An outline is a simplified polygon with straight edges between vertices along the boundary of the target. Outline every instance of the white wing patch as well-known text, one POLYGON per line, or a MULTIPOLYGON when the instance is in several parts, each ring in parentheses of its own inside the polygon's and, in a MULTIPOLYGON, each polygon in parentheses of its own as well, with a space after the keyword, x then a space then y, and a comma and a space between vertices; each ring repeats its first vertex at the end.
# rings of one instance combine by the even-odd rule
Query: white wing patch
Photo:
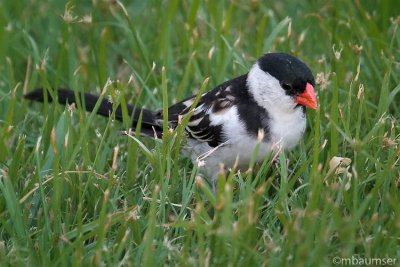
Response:
POLYGON ((186 108, 190 107, 194 102, 195 99, 193 98, 191 98, 187 100, 181 103, 186 106, 186 108))

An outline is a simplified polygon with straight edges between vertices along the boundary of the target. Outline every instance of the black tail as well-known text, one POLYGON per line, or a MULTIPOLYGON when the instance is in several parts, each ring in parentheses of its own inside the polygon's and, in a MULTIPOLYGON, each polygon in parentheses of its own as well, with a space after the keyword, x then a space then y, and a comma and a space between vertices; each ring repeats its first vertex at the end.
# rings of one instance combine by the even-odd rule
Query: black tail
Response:
MULTIPOLYGON (((135 108, 132 104, 127 106, 128 113, 133 120, 132 125, 132 129, 135 130, 141 113, 142 113, 142 118, 141 133, 145 135, 154 136, 154 133, 159 134, 162 129, 156 124, 155 120, 155 116, 154 112, 146 109, 140 108, 135 108)), ((57 90, 57 99, 59 104, 65 105, 68 103, 76 103, 76 99, 74 91, 69 89, 63 89, 61 88, 57 90)), ((80 101, 86 110, 90 112, 94 109, 99 97, 88 93, 79 93, 80 101)), ((105 99, 103 99, 97 111, 97 114, 107 117, 109 117, 113 110, 113 104, 105 99)), ((45 97, 43 88, 35 89, 35 90, 24 95, 24 98, 40 102, 44 102, 45 97)), ((120 106, 115 110, 115 118, 120 121, 122 121, 122 110, 120 106)), ((47 93, 49 103, 53 101, 51 95, 47 93)))

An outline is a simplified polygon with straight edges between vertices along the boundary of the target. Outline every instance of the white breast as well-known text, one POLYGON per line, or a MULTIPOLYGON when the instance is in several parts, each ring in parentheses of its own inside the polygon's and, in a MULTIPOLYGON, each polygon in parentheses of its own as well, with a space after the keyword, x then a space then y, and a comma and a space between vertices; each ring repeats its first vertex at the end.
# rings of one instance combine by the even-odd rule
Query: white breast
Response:
POLYGON ((281 145, 285 149, 291 149, 295 147, 299 142, 305 131, 306 125, 306 119, 304 114, 301 108, 297 108, 295 112, 291 113, 281 113, 271 114, 271 122, 270 126, 272 141, 276 144, 281 145))
MULTIPOLYGON (((206 164, 202 167, 202 171, 207 175, 214 178, 218 172, 219 166, 222 163, 226 167, 232 167, 237 159, 239 167, 247 168, 258 142, 256 137, 249 135, 239 118, 236 107, 232 106, 231 108, 222 114, 214 114, 210 115, 210 121, 214 124, 223 124, 223 131, 226 135, 227 141, 217 148, 210 147, 208 143, 200 142, 190 139, 188 141, 188 146, 190 149, 192 161, 195 163, 206 164)), ((262 161, 271 150, 271 142, 261 142, 257 159, 258 161, 262 161)))

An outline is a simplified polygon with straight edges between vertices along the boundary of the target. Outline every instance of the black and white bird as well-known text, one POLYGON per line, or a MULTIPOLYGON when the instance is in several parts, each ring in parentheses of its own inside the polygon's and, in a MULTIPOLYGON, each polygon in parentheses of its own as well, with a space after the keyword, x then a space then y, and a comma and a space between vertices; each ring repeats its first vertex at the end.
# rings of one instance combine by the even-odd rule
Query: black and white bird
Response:
MULTIPOLYGON (((295 57, 285 53, 267 53, 257 60, 248 73, 223 83, 201 96, 196 106, 185 129, 187 134, 187 145, 185 150, 190 151, 191 158, 195 163, 202 162, 200 170, 214 185, 221 164, 227 167, 232 167, 236 162, 239 167, 247 168, 255 148, 259 143, 259 149, 255 159, 260 162, 275 149, 292 149, 297 145, 305 132, 306 125, 305 106, 316 110, 317 100, 314 89, 315 81, 310 68, 304 63, 295 57)), ((163 131, 163 115, 162 110, 156 111, 135 107, 130 105, 128 111, 133 119, 132 130, 136 129, 139 116, 142 112, 141 133, 150 137, 161 136, 163 131)), ((192 96, 169 107, 168 114, 168 125, 173 128, 177 127, 180 119, 190 111, 197 96, 192 96)), ((60 88, 57 92, 59 104, 72 103, 76 101, 74 91, 60 88)), ((86 93, 81 95, 86 111, 92 111, 99 97, 86 93)), ((112 111, 112 104, 106 100, 102 100, 97 113, 104 116, 109 116, 112 111)), ((40 88, 24 96, 28 99, 43 102, 45 91, 40 88)), ((116 119, 122 120, 122 110, 118 108, 115 114, 116 119)))

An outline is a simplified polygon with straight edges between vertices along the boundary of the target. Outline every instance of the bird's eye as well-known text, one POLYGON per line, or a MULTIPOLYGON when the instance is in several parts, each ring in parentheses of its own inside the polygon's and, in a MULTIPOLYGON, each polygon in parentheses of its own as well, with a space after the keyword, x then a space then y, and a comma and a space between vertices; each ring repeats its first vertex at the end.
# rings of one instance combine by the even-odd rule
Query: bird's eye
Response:
POLYGON ((282 81, 281 86, 284 90, 288 90, 292 89, 292 86, 289 84, 283 82, 282 81))

